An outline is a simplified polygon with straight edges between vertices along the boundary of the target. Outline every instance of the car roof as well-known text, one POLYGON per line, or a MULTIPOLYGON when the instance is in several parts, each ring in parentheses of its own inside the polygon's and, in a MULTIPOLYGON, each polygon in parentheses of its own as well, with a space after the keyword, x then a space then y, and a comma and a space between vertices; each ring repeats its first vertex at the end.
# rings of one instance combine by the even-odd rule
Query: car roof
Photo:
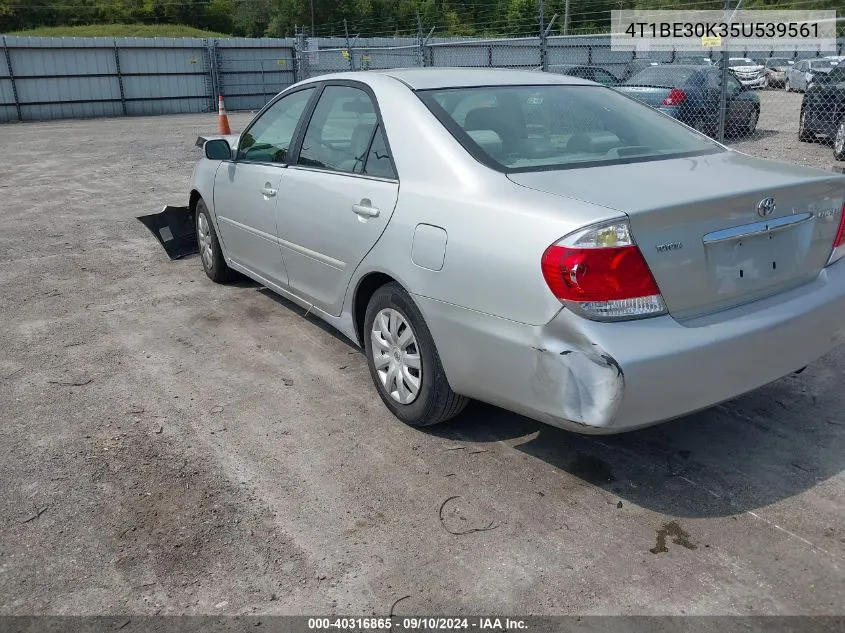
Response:
POLYGON ((551 84, 594 85, 590 81, 565 75, 536 71, 504 69, 440 68, 409 68, 375 71, 367 71, 389 76, 404 83, 414 90, 509 85, 540 85, 551 84))

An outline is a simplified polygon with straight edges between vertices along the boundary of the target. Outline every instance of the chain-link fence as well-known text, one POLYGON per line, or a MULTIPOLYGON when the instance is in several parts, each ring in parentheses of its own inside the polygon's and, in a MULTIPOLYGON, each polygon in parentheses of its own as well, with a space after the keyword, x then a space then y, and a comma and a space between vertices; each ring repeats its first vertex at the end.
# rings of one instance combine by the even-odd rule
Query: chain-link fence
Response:
POLYGON ((605 84, 658 109, 725 143, 762 139, 800 126, 800 139, 834 138, 845 114, 837 109, 844 96, 831 89, 843 68, 833 71, 845 57, 845 41, 838 40, 836 54, 796 51, 707 51, 658 51, 652 52, 613 50, 610 35, 550 36, 544 32, 532 37, 496 38, 432 39, 421 31, 416 38, 379 39, 341 38, 308 38, 302 33, 296 38, 295 55, 300 59, 298 80, 333 72, 414 67, 460 67, 538 70, 583 78, 605 84))

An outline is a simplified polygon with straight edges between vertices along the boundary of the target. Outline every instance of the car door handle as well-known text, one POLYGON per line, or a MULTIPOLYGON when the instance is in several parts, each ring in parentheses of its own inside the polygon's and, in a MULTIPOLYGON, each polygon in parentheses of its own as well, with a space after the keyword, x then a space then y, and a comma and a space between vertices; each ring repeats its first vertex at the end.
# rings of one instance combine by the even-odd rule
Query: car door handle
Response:
POLYGON ((277 190, 266 186, 261 189, 261 193, 266 197, 272 197, 276 196, 277 192, 277 190))
POLYGON ((352 205, 352 209, 354 213, 360 216, 367 217, 378 217, 380 212, 378 208, 373 207, 368 201, 362 200, 362 204, 356 204, 352 205))

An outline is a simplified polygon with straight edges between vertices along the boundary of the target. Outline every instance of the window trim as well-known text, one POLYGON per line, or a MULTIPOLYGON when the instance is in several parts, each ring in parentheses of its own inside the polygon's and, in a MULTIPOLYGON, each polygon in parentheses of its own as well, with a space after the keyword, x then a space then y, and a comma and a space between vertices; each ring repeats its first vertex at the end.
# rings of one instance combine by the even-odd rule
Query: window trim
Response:
POLYGON ((230 162, 241 164, 272 166, 282 168, 290 167, 290 163, 280 163, 264 161, 251 161, 243 159, 240 155, 242 143, 243 139, 265 113, 279 101, 296 93, 317 88, 308 101, 298 121, 291 139, 291 144, 288 150, 288 156, 290 156, 300 133, 304 114, 309 111, 315 97, 320 91, 318 86, 313 83, 309 83, 301 86, 298 86, 294 89, 281 92, 268 102, 255 116, 238 138, 238 143, 234 158, 230 162))
MULTIPOLYGON (((512 174, 551 171, 560 171, 572 169, 650 162, 715 154, 732 150, 711 139, 707 138, 715 146, 711 149, 692 150, 667 156, 628 157, 611 160, 588 161, 559 165, 541 165, 529 167, 508 168, 489 156, 447 112, 430 94, 447 90, 501 88, 501 84, 484 85, 417 90, 413 91, 437 120, 443 125, 470 156, 483 165, 502 174, 512 174)), ((579 89, 612 90, 617 94, 634 102, 640 106, 648 107, 632 97, 616 91, 611 87, 600 85, 580 85, 568 84, 568 87, 579 89)), ((539 88, 557 84, 507 84, 507 88, 539 88)), ((676 119, 656 109, 652 108, 655 113, 681 125, 676 119)))
POLYGON ((355 80, 341 79, 335 79, 317 82, 319 86, 319 93, 304 111, 297 134, 296 142, 291 146, 289 153, 291 160, 287 167, 337 175, 355 177, 386 182, 400 182, 399 175, 385 125, 384 124, 378 100, 375 93, 369 85, 355 80), (306 133, 325 88, 337 86, 348 87, 358 89, 366 93, 373 103, 376 116, 376 124, 367 147, 368 155, 373 142, 376 130, 380 127, 383 134, 395 177, 391 179, 330 169, 298 164, 302 145, 306 133))

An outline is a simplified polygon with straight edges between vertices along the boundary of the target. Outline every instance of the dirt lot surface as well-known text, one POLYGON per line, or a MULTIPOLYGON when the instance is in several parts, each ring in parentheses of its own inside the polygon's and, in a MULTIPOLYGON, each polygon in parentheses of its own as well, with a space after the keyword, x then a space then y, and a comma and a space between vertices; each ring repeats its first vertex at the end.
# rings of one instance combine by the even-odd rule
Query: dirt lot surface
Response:
MULTIPOLYGON (((185 200, 197 133, 214 130, 212 115, 2 125, 0 177, 0 316, 0 614, 311 613, 381 614, 402 613, 597 614, 842 614, 845 601, 845 392, 842 387, 845 352, 835 351, 800 374, 703 413, 637 433, 603 438, 580 437, 477 403, 454 423, 421 433, 390 417, 373 389, 362 354, 298 309, 250 282, 216 286, 205 277, 197 258, 172 263, 136 217, 185 200)), ((790 131, 770 134, 776 113, 765 108, 760 138, 742 142, 742 150, 830 167, 830 147, 797 143, 795 112, 782 116, 790 131)), ((766 97, 799 102, 801 96, 767 92, 766 97)), ((233 128, 242 129, 250 115, 233 115, 233 128)))

